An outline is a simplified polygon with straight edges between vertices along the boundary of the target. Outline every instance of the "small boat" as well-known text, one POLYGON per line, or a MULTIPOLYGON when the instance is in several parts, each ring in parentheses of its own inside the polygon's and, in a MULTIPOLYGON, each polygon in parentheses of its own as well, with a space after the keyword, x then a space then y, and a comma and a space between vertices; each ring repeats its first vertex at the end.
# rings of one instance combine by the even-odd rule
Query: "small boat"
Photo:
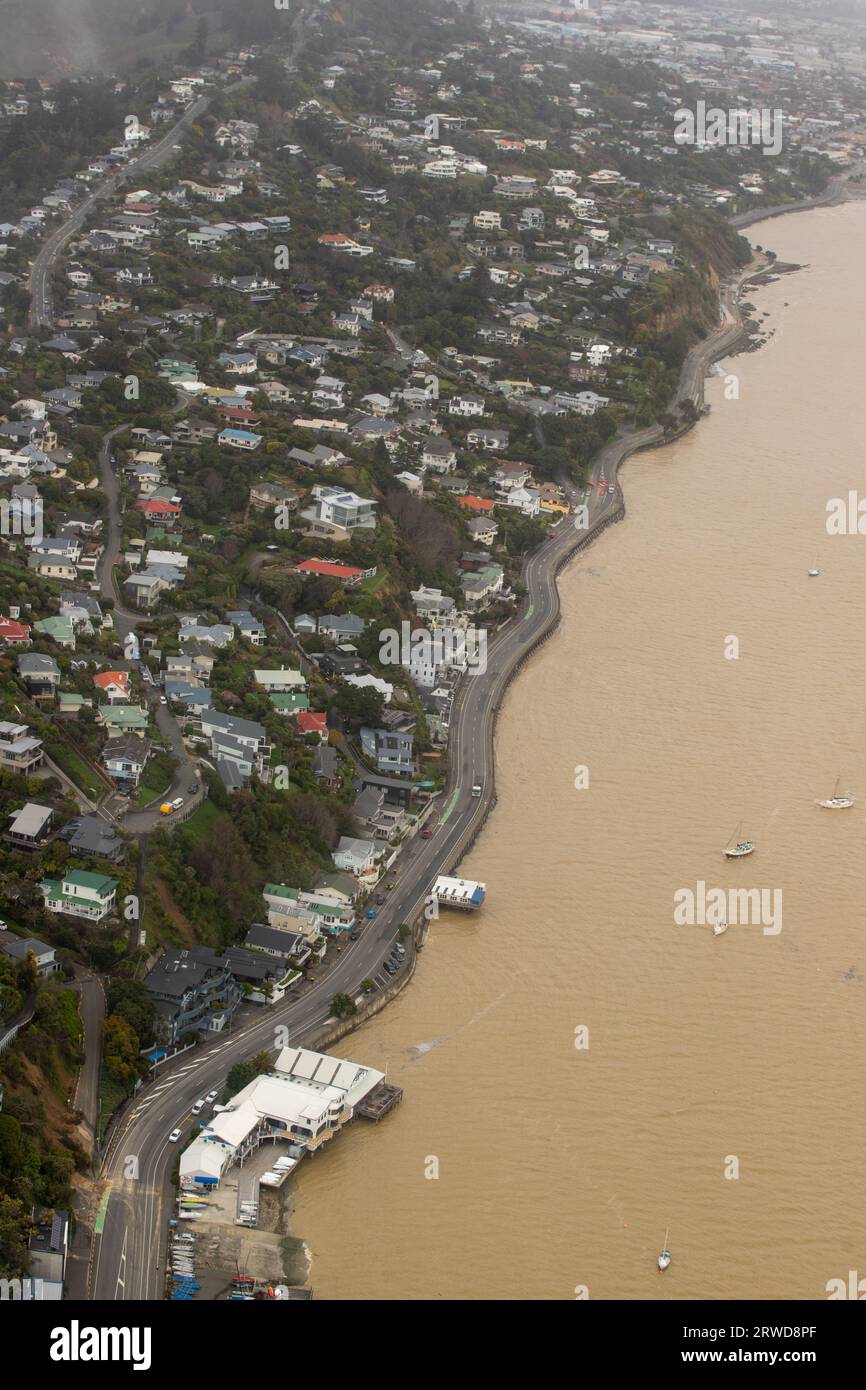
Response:
POLYGON ((848 793, 839 796, 839 785, 841 779, 837 778, 834 788, 833 794, 830 799, 818 800, 815 802, 816 806, 828 809, 843 809, 848 808, 854 805, 854 798, 848 793))
POLYGON ((819 577, 820 571, 816 569, 811 569, 807 572, 809 577, 819 577))
POLYGON ((728 928, 728 922, 718 923, 713 925, 713 932, 714 936, 718 936, 724 933, 728 928))
POLYGON ((726 858, 732 859, 736 859, 747 856, 753 853, 755 849, 755 844, 751 841, 739 839, 742 823, 740 823, 725 848, 724 853, 726 858))
POLYGON ((668 1238, 669 1230, 666 1228, 663 1250, 658 1254, 657 1263, 659 1272, 663 1272, 669 1267, 672 1257, 668 1249, 668 1238))

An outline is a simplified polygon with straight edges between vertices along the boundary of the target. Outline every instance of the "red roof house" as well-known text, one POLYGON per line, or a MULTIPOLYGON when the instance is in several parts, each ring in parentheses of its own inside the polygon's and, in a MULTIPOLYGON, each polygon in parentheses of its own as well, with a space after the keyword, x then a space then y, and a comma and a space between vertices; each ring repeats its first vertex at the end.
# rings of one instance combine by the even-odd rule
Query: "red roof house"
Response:
POLYGON ((30 627, 5 617, 0 619, 0 641, 12 644, 26 643, 30 641, 30 627))
POLYGON ((171 526, 180 514, 181 508, 177 504, 159 499, 145 498, 136 500, 135 506, 149 519, 157 519, 171 526))
POLYGON ((457 499, 460 506, 468 510, 481 513, 493 510, 493 501, 472 494, 468 494, 457 499))
POLYGON ((331 577, 348 586, 353 586, 359 584, 363 578, 375 575, 376 567, 366 570, 336 562, 317 559, 309 559, 301 562, 294 567, 294 571, 301 574, 331 577))
POLYGON ((112 704, 119 701, 125 701, 129 695, 129 674, 125 671, 104 671, 93 676, 93 684, 104 694, 112 704))
POLYGON ((328 736, 326 714, 318 712, 302 711, 297 714, 297 731, 302 734, 317 733, 323 742, 328 736))

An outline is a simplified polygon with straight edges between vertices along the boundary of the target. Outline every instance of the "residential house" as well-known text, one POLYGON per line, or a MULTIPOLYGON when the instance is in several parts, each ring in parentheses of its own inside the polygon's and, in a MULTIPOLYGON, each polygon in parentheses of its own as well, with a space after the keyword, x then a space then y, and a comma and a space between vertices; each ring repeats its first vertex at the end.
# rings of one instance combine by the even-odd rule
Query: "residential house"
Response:
POLYGON ((383 851, 372 841, 360 838, 341 836, 337 848, 333 851, 331 856, 336 868, 350 873, 362 883, 373 883, 377 876, 377 860, 383 851))
POLYGON ((484 566, 473 572, 464 573, 461 582, 467 605, 476 608, 482 607, 493 600, 503 589, 503 570, 501 566, 492 564, 484 566))
POLYGON ((40 886, 46 910, 50 912, 95 921, 102 921, 113 912, 116 901, 117 881, 107 876, 77 869, 68 872, 60 879, 44 879, 40 886))
POLYGON ((28 801, 23 808, 13 814, 11 823, 4 838, 18 849, 36 849, 48 838, 51 831, 54 815, 52 808, 28 801))
POLYGON ((25 962, 31 954, 34 957, 38 976, 44 977, 58 972, 61 968, 60 962, 56 960, 54 948, 34 937, 15 938, 7 939, 7 933, 0 940, 0 951, 12 962, 25 962))
POLYGON ((361 748, 364 757, 373 762, 381 773, 394 776, 413 776, 416 768, 413 752, 413 733, 364 727, 360 731, 361 748))
POLYGON ((451 398, 448 403, 448 413, 454 415, 465 418, 483 416, 485 412, 485 404, 484 399, 476 395, 457 396, 451 398))
POLYGON ((267 639, 267 631, 265 625, 251 613, 247 610, 232 610, 225 614, 226 622, 232 623, 241 638, 254 646, 261 646, 265 644, 267 639))
POLYGON ((60 681, 60 668, 52 657, 36 653, 28 653, 19 657, 17 665, 18 673, 25 684, 30 698, 39 701, 53 700, 56 691, 60 681))
POLYGON ((457 450, 454 444, 445 439, 434 437, 426 440, 422 446, 420 456, 420 462, 432 472, 442 474, 455 473, 457 463, 457 450))
POLYGON ((43 741, 31 735, 27 725, 6 721, 0 721, 0 770, 19 772, 28 776, 44 762, 43 741))
POLYGON ((377 504, 374 500, 365 499, 350 491, 324 485, 316 485, 312 490, 313 505, 301 511, 300 517, 305 524, 306 534, 326 536, 334 540, 347 539, 354 530, 375 528, 376 522, 374 511, 377 504))
POLYGON ((188 949, 172 948, 165 950, 144 978, 143 983, 156 1009, 158 1030, 161 1040, 168 1045, 175 1045, 191 1033, 219 1033, 229 1026, 242 996, 240 985, 232 973, 230 960, 207 947, 196 946, 188 949))
POLYGON ((73 854, 106 858, 117 863, 125 856, 126 850, 125 842, 112 826, 98 814, 91 814, 74 819, 64 829, 61 836, 69 842, 70 850, 73 854))
POLYGON ((107 741, 102 750, 101 757, 103 765, 120 790, 131 790, 137 788, 151 751, 149 739, 130 735, 125 735, 107 741))
POLYGON ((252 452, 258 449, 264 437, 254 432, 229 428, 224 428, 217 437, 217 441, 220 446, 229 447, 248 452, 252 452))
POLYGON ((128 671, 104 671, 93 676, 93 683, 99 692, 112 704, 126 702, 130 695, 130 677, 128 671))

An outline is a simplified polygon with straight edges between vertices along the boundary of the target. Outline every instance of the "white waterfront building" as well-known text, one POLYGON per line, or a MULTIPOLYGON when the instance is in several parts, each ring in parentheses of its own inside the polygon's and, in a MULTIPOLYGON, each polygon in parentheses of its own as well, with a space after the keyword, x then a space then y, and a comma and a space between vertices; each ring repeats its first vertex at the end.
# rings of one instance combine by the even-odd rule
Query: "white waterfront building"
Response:
POLYGON ((255 1078, 212 1118, 199 1135, 180 1155, 180 1180, 184 1187, 217 1185, 233 1164, 241 1163, 264 1140, 280 1140, 298 1145, 306 1152, 315 1152, 354 1116, 355 1107, 384 1079, 384 1074, 361 1064, 303 1048, 283 1047, 272 1070, 255 1078))

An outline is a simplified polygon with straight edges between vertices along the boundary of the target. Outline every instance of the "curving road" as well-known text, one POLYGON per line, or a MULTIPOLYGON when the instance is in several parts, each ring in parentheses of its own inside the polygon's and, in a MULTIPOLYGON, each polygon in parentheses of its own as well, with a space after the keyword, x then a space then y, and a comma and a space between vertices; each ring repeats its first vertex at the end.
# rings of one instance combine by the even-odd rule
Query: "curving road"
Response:
MULTIPOLYGON (((570 556, 622 514, 622 496, 597 487, 600 473, 612 483, 623 460, 634 451, 663 440, 662 429, 655 427, 612 440, 596 460, 588 503, 589 526, 578 531, 570 518, 564 518, 526 562, 523 575, 527 594, 519 613, 507 621, 489 644, 486 671, 466 676, 459 685, 452 710, 449 784, 443 796, 438 826, 432 840, 414 839, 401 854, 395 874, 397 885, 373 922, 368 923, 359 940, 347 946, 325 978, 305 986, 303 992, 280 1005, 238 1020, 237 1030, 177 1058, 131 1102, 114 1132, 103 1169, 107 1192, 104 1228, 95 1241, 91 1298, 103 1300, 161 1298, 169 1176, 179 1150, 167 1137, 176 1126, 189 1135, 191 1105, 208 1091, 222 1086, 229 1067, 262 1049, 274 1049, 277 1025, 287 1025, 293 1043, 314 1043, 330 1016, 330 1000, 337 991, 355 995, 361 980, 369 976, 381 987, 391 982, 381 969, 402 921, 414 922, 420 915, 435 875, 455 869, 483 824, 494 797, 494 720, 507 684, 531 649, 553 629, 560 615, 556 576, 570 556), (470 788, 480 782, 484 795, 473 799, 470 788)), ((755 271, 752 266, 723 291, 721 326, 692 352, 683 369, 677 400, 702 401, 704 378, 712 360, 733 350, 743 334, 737 304, 741 284, 755 271)))

